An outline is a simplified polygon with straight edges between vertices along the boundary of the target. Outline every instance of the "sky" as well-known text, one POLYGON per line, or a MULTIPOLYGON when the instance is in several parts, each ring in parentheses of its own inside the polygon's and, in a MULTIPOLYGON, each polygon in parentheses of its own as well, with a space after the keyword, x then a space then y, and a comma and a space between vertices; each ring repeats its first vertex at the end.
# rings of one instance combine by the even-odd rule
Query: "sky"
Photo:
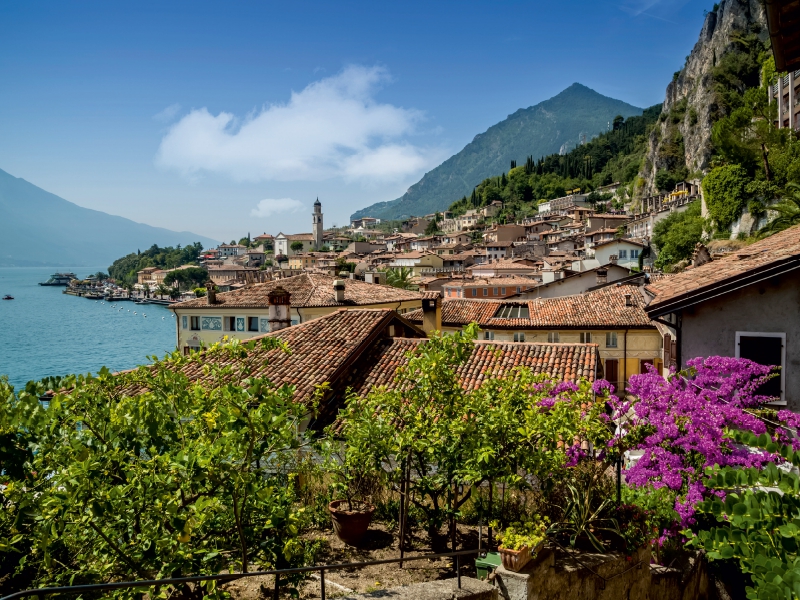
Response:
POLYGON ((518 109, 534 105, 578 81, 603 94, 643 108, 663 101, 666 86, 696 43, 709 3, 689 0, 591 0, 506 2, 494 1, 313 2, 103 1, 48 2, 0 0, 0 168, 77 204, 157 226, 200 234, 222 241, 264 233, 310 232, 312 203, 319 196, 327 226, 347 224, 350 213, 375 202, 395 199, 420 177, 490 127, 518 109))

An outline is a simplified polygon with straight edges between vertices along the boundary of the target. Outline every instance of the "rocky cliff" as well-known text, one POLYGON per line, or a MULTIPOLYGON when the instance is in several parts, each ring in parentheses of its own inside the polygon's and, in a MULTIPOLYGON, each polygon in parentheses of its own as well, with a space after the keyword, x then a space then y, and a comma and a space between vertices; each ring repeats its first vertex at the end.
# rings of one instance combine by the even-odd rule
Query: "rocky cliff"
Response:
POLYGON ((658 180, 662 188, 670 189, 674 182, 686 178, 695 178, 708 171, 712 154, 711 131, 714 122, 722 115, 714 87, 713 69, 724 55, 735 50, 735 38, 742 33, 756 33, 763 42, 768 39, 765 11, 760 0, 722 0, 712 12, 707 13, 698 41, 687 58, 684 66, 667 86, 663 109, 659 122, 650 135, 648 151, 640 176, 638 194, 645 195, 656 193, 658 180))

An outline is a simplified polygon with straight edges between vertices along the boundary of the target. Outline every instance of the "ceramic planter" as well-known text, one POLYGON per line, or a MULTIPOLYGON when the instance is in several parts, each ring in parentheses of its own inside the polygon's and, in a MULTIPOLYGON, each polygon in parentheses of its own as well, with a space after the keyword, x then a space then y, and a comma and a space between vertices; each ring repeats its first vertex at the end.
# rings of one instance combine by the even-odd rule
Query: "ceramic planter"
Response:
POLYGON ((510 571, 517 572, 521 570, 533 558, 535 558, 539 551, 543 546, 545 542, 540 542, 534 549, 524 546, 519 550, 513 550, 501 547, 497 548, 500 555, 502 564, 504 568, 510 571))
POLYGON ((368 529, 376 507, 369 505, 361 505, 358 510, 346 510, 347 500, 335 500, 329 504, 329 509, 335 534, 340 540, 346 544, 355 546, 361 541, 368 529))

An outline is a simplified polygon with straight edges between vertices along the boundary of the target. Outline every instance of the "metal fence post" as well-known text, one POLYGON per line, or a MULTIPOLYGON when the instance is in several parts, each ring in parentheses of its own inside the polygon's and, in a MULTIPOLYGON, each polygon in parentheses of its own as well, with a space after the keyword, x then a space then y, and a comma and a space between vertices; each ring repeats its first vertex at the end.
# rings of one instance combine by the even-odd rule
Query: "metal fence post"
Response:
POLYGON ((325 576, 325 570, 321 568, 320 572, 321 594, 321 600, 326 600, 325 576))
POLYGON ((460 556, 456 554, 455 558, 457 577, 457 585, 458 589, 461 589, 461 583, 460 562, 460 556))
POLYGON ((279 598, 279 579, 280 575, 276 573, 275 577, 274 588, 273 598, 274 600, 278 600, 279 598))

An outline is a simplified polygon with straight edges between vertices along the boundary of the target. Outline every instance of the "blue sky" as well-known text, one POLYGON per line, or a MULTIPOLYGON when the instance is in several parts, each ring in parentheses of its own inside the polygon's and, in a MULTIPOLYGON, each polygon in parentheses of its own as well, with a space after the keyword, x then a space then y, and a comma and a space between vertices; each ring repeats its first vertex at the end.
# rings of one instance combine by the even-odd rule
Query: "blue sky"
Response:
POLYGON ((461 148, 476 135, 514 111, 547 99, 577 80, 603 94, 643 107, 661 102, 667 84, 697 40, 708 3, 685 0, 574 0, 566 2, 170 2, 49 2, 0 0, 0 168, 80 205, 177 230, 189 230, 223 241, 249 233, 310 231, 311 204, 319 195, 327 224, 345 224, 350 213, 370 203, 397 198, 425 172, 461 148))

